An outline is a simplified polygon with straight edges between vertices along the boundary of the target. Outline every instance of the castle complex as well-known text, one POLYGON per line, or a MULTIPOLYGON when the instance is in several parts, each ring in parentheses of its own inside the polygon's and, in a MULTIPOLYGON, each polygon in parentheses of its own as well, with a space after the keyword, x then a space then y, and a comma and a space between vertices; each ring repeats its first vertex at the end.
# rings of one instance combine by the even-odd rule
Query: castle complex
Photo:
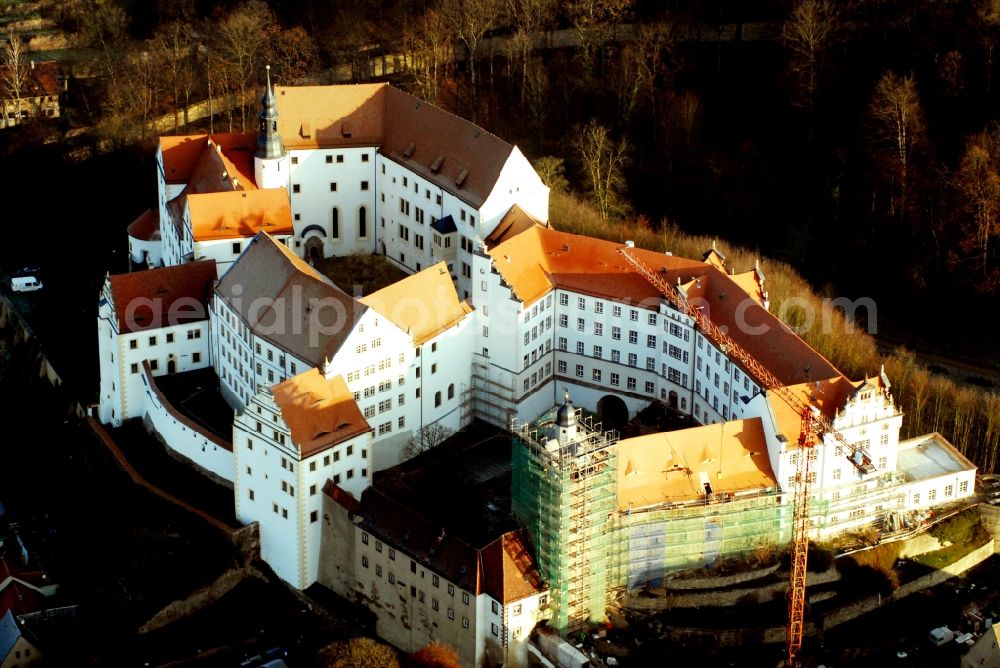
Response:
POLYGON ((900 442, 901 415, 885 373, 849 380, 770 313, 762 270, 732 274, 715 248, 698 261, 557 231, 548 225, 548 190, 521 152, 481 128, 386 84, 273 88, 267 84, 257 133, 162 137, 157 152, 158 203, 129 226, 129 255, 146 270, 106 278, 98 318, 101 376, 99 418, 109 425, 140 418, 176 453, 232 487, 237 518, 260 526, 262 556, 281 578, 300 589, 318 582, 376 612, 379 635, 408 651, 435 639, 458 647, 464 665, 527 665, 532 630, 541 621, 564 633, 601 620, 614 594, 729 555, 790 540, 792 484, 800 455, 811 457, 813 534, 822 538, 875 522, 904 523, 907 514, 972 495, 976 468, 937 433, 900 442), (453 433, 482 421, 510 431, 511 508, 520 526, 458 535, 372 484, 374 474, 406 462, 412 441, 453 433), (659 293, 620 253, 625 247, 718 325, 797 396, 823 414, 853 448, 847 453, 833 437, 799 452, 800 417, 659 293), (168 400, 157 379, 200 369, 213 371, 233 417, 230 434, 215 433, 168 400), (409 276, 369 295, 335 283, 314 268, 315 259, 377 253, 409 276), (616 428, 654 402, 699 426, 619 440, 616 428))

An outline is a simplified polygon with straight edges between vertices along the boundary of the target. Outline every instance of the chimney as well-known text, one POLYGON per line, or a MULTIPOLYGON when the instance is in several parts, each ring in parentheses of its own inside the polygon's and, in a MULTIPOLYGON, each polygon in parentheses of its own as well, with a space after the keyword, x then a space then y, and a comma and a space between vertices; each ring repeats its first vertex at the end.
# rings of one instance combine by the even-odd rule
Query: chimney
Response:
POLYGON ((626 240, 625 245, 630 248, 634 248, 636 243, 632 240, 626 240))

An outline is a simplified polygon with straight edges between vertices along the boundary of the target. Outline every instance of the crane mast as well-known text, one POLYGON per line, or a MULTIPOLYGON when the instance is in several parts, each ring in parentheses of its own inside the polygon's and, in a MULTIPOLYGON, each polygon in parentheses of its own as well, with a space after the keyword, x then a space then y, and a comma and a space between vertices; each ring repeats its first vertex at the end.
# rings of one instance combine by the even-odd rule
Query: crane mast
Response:
POLYGON ((672 287, 637 257, 628 246, 618 250, 638 273, 664 296, 673 307, 693 320, 697 328, 730 358, 740 364, 762 389, 779 397, 800 416, 799 449, 794 476, 790 575, 788 595, 788 615, 786 631, 787 667, 796 666, 803 639, 809 533, 810 524, 808 509, 812 483, 811 462, 815 455, 814 448, 818 440, 829 434, 848 456, 850 462, 863 473, 875 471, 869 457, 857 445, 850 443, 836 430, 825 416, 793 392, 770 371, 700 310, 692 306, 680 290, 672 287))

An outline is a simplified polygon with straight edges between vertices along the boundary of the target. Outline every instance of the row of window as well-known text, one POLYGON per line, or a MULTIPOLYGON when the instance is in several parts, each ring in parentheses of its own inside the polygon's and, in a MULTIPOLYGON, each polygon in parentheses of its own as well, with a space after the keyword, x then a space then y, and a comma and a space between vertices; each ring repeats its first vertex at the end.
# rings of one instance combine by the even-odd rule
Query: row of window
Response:
MULTIPOLYGON (((604 304, 603 300, 593 299, 594 313, 600 314, 604 314, 604 304)), ((612 304, 612 318, 622 318, 623 306, 616 304, 612 304)), ((639 321, 639 310, 635 308, 628 308, 628 317, 630 321, 639 321)), ((587 306, 587 298, 578 295, 576 301, 578 310, 586 310, 587 306)), ((647 314, 647 324, 654 326, 657 324, 657 313, 651 312, 647 314)), ((560 293, 559 298, 560 305, 569 306, 569 295, 566 293, 560 293)))
MULTIPOLYGON (((344 161, 344 154, 340 153, 335 154, 325 154, 325 164, 332 164, 335 162, 341 165, 344 161)), ((370 153, 360 153, 360 160, 363 164, 369 162, 370 157, 370 153)), ((299 156, 291 156, 291 165, 299 165, 299 156)))
MULTIPOLYGON (((186 340, 195 340, 201 338, 201 328, 195 328, 186 330, 186 340)), ((167 345, 175 342, 175 333, 171 332, 165 333, 165 341, 167 345)), ((154 347, 158 345, 158 335, 152 335, 148 337, 148 344, 150 347, 154 347)), ((129 350, 136 350, 138 346, 138 339, 134 338, 129 340, 129 350)))

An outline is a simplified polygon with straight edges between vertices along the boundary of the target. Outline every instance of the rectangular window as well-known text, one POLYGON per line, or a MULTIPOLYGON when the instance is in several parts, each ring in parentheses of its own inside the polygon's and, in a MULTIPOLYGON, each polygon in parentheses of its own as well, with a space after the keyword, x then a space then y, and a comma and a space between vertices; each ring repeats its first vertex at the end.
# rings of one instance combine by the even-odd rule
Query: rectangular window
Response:
POLYGON ((577 364, 575 368, 576 376, 579 377, 583 377, 584 373, 584 369, 583 365, 579 364, 577 364))
POLYGON ((559 304, 562 305, 568 305, 568 295, 564 293, 559 295, 559 304))
POLYGON ((635 390, 636 388, 636 379, 633 377, 628 377, 627 380, 627 389, 630 390, 635 390))
POLYGON ((563 360, 559 360, 557 363, 557 369, 558 373, 567 373, 567 362, 563 360))
POLYGON ((592 380, 596 382, 600 382, 601 380, 602 373, 600 369, 593 369, 592 374, 592 380))
POLYGON ((611 385, 616 386, 620 385, 620 378, 618 373, 611 372, 610 377, 610 381, 611 385))
POLYGON ((603 325, 604 324, 595 322, 594 325, 594 334, 597 336, 602 336, 603 332, 603 325))
POLYGON ((632 330, 630 331, 629 332, 629 338, 628 340, 630 344, 637 344, 638 340, 638 332, 633 330, 632 330))
POLYGON ((360 189, 363 191, 367 191, 369 188, 369 182, 365 180, 366 181, 361 181, 361 185, 360 189))

